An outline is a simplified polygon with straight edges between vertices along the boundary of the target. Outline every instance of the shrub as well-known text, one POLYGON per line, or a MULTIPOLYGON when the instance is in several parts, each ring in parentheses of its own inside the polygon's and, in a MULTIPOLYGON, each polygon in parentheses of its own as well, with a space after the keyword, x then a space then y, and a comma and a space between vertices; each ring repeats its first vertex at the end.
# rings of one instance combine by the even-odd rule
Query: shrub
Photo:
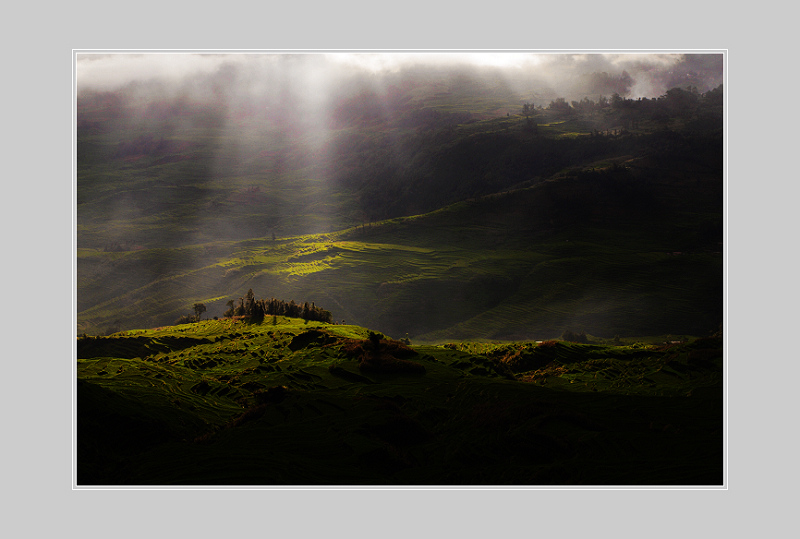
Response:
POLYGON ((402 358, 414 357, 418 355, 416 351, 401 342, 385 338, 382 334, 370 332, 366 340, 347 339, 342 342, 341 351, 348 356, 358 360, 360 369, 365 372, 422 374, 426 372, 424 365, 402 358))
POLYGON ((510 352, 500 360, 500 365, 504 365, 511 372, 522 372, 534 370, 541 368, 552 362, 552 353, 549 353, 544 350, 539 350, 537 346, 532 348, 526 348, 510 352))
POLYGON ((584 344, 588 343, 588 339, 584 331, 580 332, 582 333, 576 334, 568 329, 563 332, 561 336, 561 340, 569 342, 581 343, 584 344))
POLYGON ((373 350, 376 354, 379 351, 380 343, 384 337, 382 334, 369 331, 368 338, 371 344, 373 350))
POLYGON ((183 324, 192 323, 196 321, 194 317, 190 315, 184 315, 175 320, 174 325, 179 325, 183 324))

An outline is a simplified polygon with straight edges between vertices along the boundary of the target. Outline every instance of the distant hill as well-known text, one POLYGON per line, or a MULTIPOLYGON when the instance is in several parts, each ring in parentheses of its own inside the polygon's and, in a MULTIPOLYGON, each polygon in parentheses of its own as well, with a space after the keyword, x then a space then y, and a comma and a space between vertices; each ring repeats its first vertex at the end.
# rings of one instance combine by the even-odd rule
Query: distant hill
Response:
POLYGON ((194 302, 205 302, 208 317, 221 316, 226 302, 240 298, 251 287, 259 296, 314 301, 330 310, 334 319, 375 328, 389 335, 430 342, 458 339, 548 339, 569 329, 594 335, 705 334, 722 321, 723 151, 720 90, 701 95, 680 89, 657 100, 555 103, 528 114, 471 115, 469 93, 451 94, 434 109, 400 96, 376 104, 373 96, 342 104, 333 124, 317 132, 304 124, 247 116, 223 117, 209 107, 154 108, 134 120, 118 102, 97 99, 78 107, 78 333, 102 334, 112 330, 168 325, 190 311, 194 302))

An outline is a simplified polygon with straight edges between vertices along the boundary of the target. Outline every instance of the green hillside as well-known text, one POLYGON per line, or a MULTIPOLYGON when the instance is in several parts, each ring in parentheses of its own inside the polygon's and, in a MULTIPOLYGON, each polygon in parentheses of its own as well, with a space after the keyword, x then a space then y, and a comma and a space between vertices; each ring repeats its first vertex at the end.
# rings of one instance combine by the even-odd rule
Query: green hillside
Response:
POLYGON ((416 341, 555 338, 567 327, 605 337, 667 333, 700 335, 720 325, 722 308, 722 260, 718 177, 689 163, 672 162, 669 169, 641 158, 567 171, 533 186, 476 198, 427 214, 383 221, 325 234, 206 243, 174 249, 141 249, 119 252, 79 248, 78 331, 93 334, 123 327, 153 327, 172 323, 200 300, 208 306, 208 317, 221 316, 227 300, 241 298, 250 287, 261 295, 315 301, 333 313, 335 319, 366 325, 395 336, 411 335, 416 341), (692 183, 683 194, 674 178, 691 173, 692 183))
MULTIPOLYGON (((323 55, 288 55, 167 57, 178 66, 188 59, 215 68, 174 79, 140 78, 114 87, 92 82, 88 56, 76 91, 76 330, 77 476, 80 485, 437 485, 721 485, 723 476, 723 329, 725 261, 725 130, 721 62, 715 55, 664 57, 664 65, 629 64, 633 76, 605 56, 538 58, 557 72, 568 66, 574 77, 548 79, 536 64, 507 70, 416 64, 373 73, 333 64, 323 55), (645 87, 666 88, 658 98, 628 98, 645 87), (586 71, 599 60, 615 73, 586 71)), ((97 58, 96 69, 147 58, 97 58)))
POLYGON ((79 485, 576 485, 720 485, 722 480, 722 341, 719 335, 686 343, 660 346, 622 341, 611 346, 550 341, 497 344, 464 343, 410 347, 356 326, 330 325, 283 317, 267 318, 262 324, 216 320, 77 340, 77 481, 79 485))
POLYGON ((171 325, 201 301, 209 318, 221 317, 226 305, 251 289, 264 296, 317 302, 340 320, 423 342, 468 339, 510 340, 556 338, 567 328, 610 339, 613 335, 704 334, 721 324, 723 302, 723 155, 721 87, 703 94, 675 88, 659 99, 564 102, 512 111, 525 98, 495 84, 456 77, 449 82, 400 86, 333 97, 326 123, 300 108, 274 115, 267 106, 231 111, 206 102, 137 101, 126 94, 86 94, 78 102, 77 267, 77 334, 105 334, 122 329, 171 325))

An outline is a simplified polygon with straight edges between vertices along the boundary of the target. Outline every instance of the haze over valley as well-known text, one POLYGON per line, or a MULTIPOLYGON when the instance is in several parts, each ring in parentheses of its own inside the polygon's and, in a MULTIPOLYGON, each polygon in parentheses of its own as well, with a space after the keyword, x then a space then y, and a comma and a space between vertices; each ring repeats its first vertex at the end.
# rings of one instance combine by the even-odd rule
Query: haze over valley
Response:
POLYGON ((269 297, 314 299, 342 319, 400 336, 503 339, 556 337, 567 327, 606 337, 618 334, 700 333, 721 323, 722 220, 721 55, 581 54, 364 54, 118 54, 77 56, 77 160, 78 333, 96 333, 169 324, 201 301, 208 307, 207 317, 221 316, 227 301, 241 297, 251 288, 269 297))

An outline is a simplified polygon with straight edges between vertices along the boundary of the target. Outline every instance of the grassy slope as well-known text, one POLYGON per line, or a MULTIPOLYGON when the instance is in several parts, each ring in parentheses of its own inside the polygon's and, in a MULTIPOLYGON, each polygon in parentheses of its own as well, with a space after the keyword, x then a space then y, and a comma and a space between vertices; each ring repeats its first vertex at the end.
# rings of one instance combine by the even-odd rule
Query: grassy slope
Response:
POLYGON ((718 246, 697 234, 705 221, 715 217, 711 212, 696 212, 690 207, 654 209, 651 219, 627 205, 598 216, 575 217, 563 209, 575 202, 562 196, 570 183, 585 188, 579 179, 567 176, 537 186, 457 204, 426 215, 397 219, 333 233, 281 239, 255 239, 242 242, 218 242, 179 249, 146 249, 116 254, 87 249, 79 251, 78 321, 86 324, 78 331, 99 332, 122 316, 127 327, 164 325, 187 313, 194 302, 206 302, 209 316, 220 315, 227 299, 237 299, 251 287, 257 295, 314 302, 334 312, 334 318, 375 328, 399 338, 408 333, 416 340, 553 338, 567 328, 602 336, 671 333, 703 334, 719 324, 721 313, 722 256, 710 250, 718 246))
MULTIPOLYGON (((660 150, 646 159, 612 154, 593 164, 580 159, 545 182, 503 194, 471 199, 429 214, 324 234, 294 235, 300 230, 337 230, 360 219, 357 200, 363 193, 334 188, 331 180, 368 159, 383 142, 412 132, 406 126, 390 132, 382 123, 348 123, 329 131, 330 141, 316 140, 313 131, 202 113, 167 122, 160 117, 108 118, 95 111, 78 130, 78 333, 103 333, 113 329, 170 324, 200 300, 208 306, 208 317, 223 313, 225 301, 243 296, 250 287, 260 296, 313 301, 332 311, 336 319, 366 325, 399 337, 407 333, 419 340, 550 338, 569 328, 602 336, 676 333, 702 334, 719 324, 722 308, 720 239, 722 218, 720 169, 713 168, 715 153, 685 152, 676 159, 660 150), (612 162, 623 162, 637 180, 651 188, 643 203, 636 193, 619 193, 613 186, 600 198, 579 170, 604 169, 612 162), (166 133, 162 150, 140 150, 140 140, 160 131, 166 133), (363 152, 337 152, 337 144, 346 148, 361 140, 363 152), (316 157, 330 151, 346 160, 330 162, 316 157)), ((454 91, 425 91, 418 99, 437 110, 473 113, 489 119, 453 125, 454 138, 437 146, 430 138, 433 171, 446 173, 452 157, 463 164, 473 139, 493 166, 527 170, 525 136, 514 138, 524 119, 499 112, 519 99, 496 88, 484 93, 457 85, 454 91), (502 158, 492 157, 496 133, 504 152, 502 158)), ((552 112, 538 111, 540 142, 589 133, 604 119, 558 118, 552 112)), ((461 176, 445 177, 460 189, 461 176)), ((479 180, 492 182, 491 172, 479 180)))
POLYGON ((325 325, 280 317, 260 325, 221 321, 128 332, 109 337, 80 339, 77 346, 78 484, 706 484, 720 484, 722 477, 721 339, 708 339, 664 349, 638 344, 614 346, 518 343, 502 345, 461 343, 445 346, 420 346, 402 356, 424 367, 424 374, 380 373, 359 368, 358 346, 368 350, 367 330, 358 326, 325 325))

